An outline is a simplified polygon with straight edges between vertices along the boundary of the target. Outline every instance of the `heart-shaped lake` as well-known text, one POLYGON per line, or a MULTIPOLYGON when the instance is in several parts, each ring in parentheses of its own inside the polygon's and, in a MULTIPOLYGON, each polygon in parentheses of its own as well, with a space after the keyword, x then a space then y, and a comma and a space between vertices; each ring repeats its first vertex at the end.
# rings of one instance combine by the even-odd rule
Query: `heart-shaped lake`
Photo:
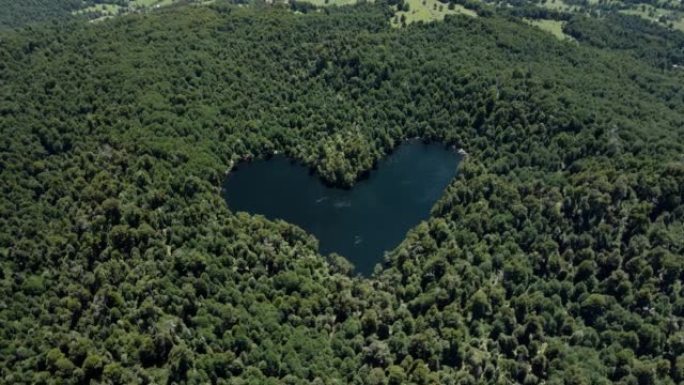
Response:
POLYGON ((372 171, 367 179, 361 180, 348 190, 326 186, 317 176, 310 173, 308 168, 295 163, 282 156, 241 165, 224 181, 224 196, 231 210, 263 215, 271 219, 281 219, 299 226, 317 237, 321 253, 326 254, 334 252, 344 256, 354 264, 356 272, 370 276, 375 265, 383 260, 384 252, 395 248, 405 236, 408 230, 429 216, 430 209, 456 174, 460 156, 454 151, 437 144, 428 144, 412 141, 401 145, 388 157, 380 161, 376 170, 372 171))

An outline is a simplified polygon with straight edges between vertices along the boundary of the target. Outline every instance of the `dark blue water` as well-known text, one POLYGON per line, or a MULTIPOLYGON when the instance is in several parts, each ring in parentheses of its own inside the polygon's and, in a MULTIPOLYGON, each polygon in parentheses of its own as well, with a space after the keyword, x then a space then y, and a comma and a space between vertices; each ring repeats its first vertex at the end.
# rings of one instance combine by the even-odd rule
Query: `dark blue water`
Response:
POLYGON ((231 210, 263 215, 271 219, 282 219, 298 226, 318 237, 321 254, 335 252, 346 257, 355 267, 355 271, 370 276, 375 265, 382 262, 385 251, 390 251, 400 243, 410 229, 429 216, 430 209, 456 174, 460 156, 442 145, 410 142, 401 145, 387 158, 379 162, 377 169, 372 171, 367 179, 360 181, 350 190, 328 187, 317 176, 310 173, 308 168, 299 165, 282 156, 241 165, 229 175, 224 184, 224 196, 231 210))

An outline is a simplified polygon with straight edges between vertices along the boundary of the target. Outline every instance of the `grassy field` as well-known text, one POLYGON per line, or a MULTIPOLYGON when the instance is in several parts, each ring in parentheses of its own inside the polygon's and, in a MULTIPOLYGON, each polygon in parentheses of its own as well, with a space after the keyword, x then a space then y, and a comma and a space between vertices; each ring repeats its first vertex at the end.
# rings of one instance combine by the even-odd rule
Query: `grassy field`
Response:
POLYGON ((335 5, 337 6, 352 5, 357 3, 357 0, 305 0, 308 2, 317 6, 331 6, 335 5))
POLYGON ((567 4, 562 0, 546 0, 548 1, 542 3, 541 5, 546 8, 553 10, 560 11, 569 11, 571 8, 571 6, 567 4))
POLYGON ((552 34, 557 38, 561 40, 572 39, 572 38, 564 33, 562 29, 564 22, 555 20, 539 19, 538 20, 524 19, 525 22, 529 24, 537 27, 552 34))
POLYGON ((634 6, 632 9, 619 11, 625 14, 634 15, 662 24, 660 20, 662 16, 669 19, 678 17, 678 20, 670 20, 664 24, 669 25, 671 23, 673 28, 677 29, 684 32, 684 14, 675 15, 672 10, 645 5, 634 6))
POLYGON ((467 9, 460 5, 454 5, 453 9, 449 9, 448 5, 442 3, 437 0, 406 0, 409 6, 409 11, 397 11, 392 21, 392 25, 397 27, 402 25, 402 16, 405 23, 408 24, 419 21, 428 22, 442 20, 447 14, 462 14, 474 17, 478 16, 474 11, 467 9))
POLYGON ((98 4, 74 11, 74 14, 78 14, 97 13, 104 15, 116 15, 122 8, 121 6, 114 4, 108 4, 98 4))
MULTIPOLYGON (((632 5, 630 9, 625 9, 618 11, 622 13, 639 16, 652 21, 668 26, 671 24, 673 28, 684 31, 684 12, 670 9, 663 7, 668 7, 677 6, 676 0, 661 0, 655 2, 656 6, 649 4, 641 3, 632 5), (664 24, 660 19, 664 16, 668 19, 664 24)), ((588 12, 588 8, 580 6, 574 6, 561 0, 547 0, 540 4, 541 6, 551 10, 566 12, 577 12, 581 13, 588 12)), ((553 25, 554 22, 531 23, 560 37, 559 32, 561 28, 557 25, 553 25)), ((621 0, 607 0, 603 1, 597 0, 588 0, 589 7, 595 7, 602 3, 624 5, 621 0)))
POLYGON ((678 20, 673 22, 673 27, 683 32, 684 32, 684 16, 683 16, 678 20))
MULTIPOLYGON (((622 4, 622 1, 620 0, 604 0, 603 3, 608 5, 608 4, 612 5, 613 4, 622 4)), ((588 0, 589 5, 595 6, 600 4, 603 1, 597 0, 588 0)))
POLYGON ((631 9, 623 10, 619 12, 626 14, 639 16, 656 22, 659 17, 670 13, 666 10, 659 10, 658 8, 646 6, 641 7, 643 6, 639 5, 641 6, 636 6, 631 9))
MULTIPOLYGON (((129 0, 126 6, 122 6, 110 3, 103 3, 83 8, 73 12, 75 14, 84 14, 95 13, 101 16, 91 21, 100 21, 122 14, 148 9, 153 9, 171 5, 178 2, 180 0, 129 0)), ((200 1, 196 1, 195 4, 199 5, 212 3, 215 0, 204 0, 200 1)), ((357 0, 332 0, 335 1, 345 1, 354 2, 357 0)))
POLYGON ((134 0, 130 2, 133 7, 143 7, 164 6, 169 5, 174 3, 174 0, 134 0))
MULTIPOLYGON (((405 0, 409 6, 409 10, 396 12, 391 24, 396 27, 420 21, 425 22, 439 21, 449 14, 461 14, 476 17, 476 13, 460 5, 454 5, 450 10, 447 4, 443 4, 438 0, 405 0)), ((100 17, 92 21, 103 20, 121 14, 171 5, 180 0, 130 0, 125 7, 110 3, 105 3, 83 8, 73 13, 77 14, 97 13, 100 17)), ((638 4, 629 9, 619 11, 625 14, 636 15, 661 24, 660 18, 664 16, 668 19, 665 25, 670 25, 674 28, 684 32, 684 15, 677 17, 673 10, 650 5, 638 4)), ((529 24, 536 26, 551 33, 561 40, 571 38, 562 32, 562 22, 553 20, 524 20, 529 24)), ((570 5, 563 0, 546 0, 540 5, 548 9, 566 12, 580 11, 579 7, 570 5)), ((340 6, 356 4, 359 0, 298 0, 308 2, 317 6, 340 6)), ((597 6, 600 0, 587 0, 591 6, 597 6)), ((197 1, 198 4, 210 3, 214 0, 197 1)), ((620 2, 620 0, 606 0, 611 3, 620 2)), ((673 0, 660 0, 660 2, 665 3, 673 0)))

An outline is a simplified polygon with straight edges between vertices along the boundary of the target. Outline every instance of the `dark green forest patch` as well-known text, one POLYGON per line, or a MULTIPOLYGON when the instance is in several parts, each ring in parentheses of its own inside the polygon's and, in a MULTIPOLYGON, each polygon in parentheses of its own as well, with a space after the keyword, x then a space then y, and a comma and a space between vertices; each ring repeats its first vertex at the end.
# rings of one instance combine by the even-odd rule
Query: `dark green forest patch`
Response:
POLYGON ((299 14, 276 8, 253 9, 222 6, 180 8, 123 17, 96 24, 49 25, 1 35, 0 58, 0 383, 138 383, 319 384, 582 383, 669 384, 683 381, 684 163, 684 73, 659 67, 632 51, 565 42, 509 16, 446 16, 444 22, 390 28, 388 8, 378 4, 299 14), (315 239, 288 223, 229 212, 220 195, 220 180, 233 161, 280 151, 315 169, 330 182, 351 183, 402 140, 416 136, 457 145, 472 154, 427 220, 415 228, 385 261, 383 270, 369 279, 353 278, 343 258, 318 256, 315 239), (346 160, 328 167, 331 147, 346 160))

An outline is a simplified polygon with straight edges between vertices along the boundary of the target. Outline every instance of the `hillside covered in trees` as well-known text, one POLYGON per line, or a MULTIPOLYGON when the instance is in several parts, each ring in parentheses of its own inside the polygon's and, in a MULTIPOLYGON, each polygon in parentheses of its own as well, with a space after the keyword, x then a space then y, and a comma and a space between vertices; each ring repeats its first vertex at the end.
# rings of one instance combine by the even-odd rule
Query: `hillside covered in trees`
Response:
POLYGON ((131 13, 142 13, 163 7, 184 4, 202 5, 210 3, 215 0, 0 0, 0 30, 25 27, 47 22, 58 23, 78 18, 91 21, 102 21, 115 16, 125 15, 131 13))
MULTIPOLYGON (((0 35, 0 383, 17 384, 480 384, 682 384, 684 373, 684 72, 652 59, 673 60, 669 39, 639 37, 648 47, 622 46, 622 38, 608 39, 605 31, 625 31, 619 21, 607 26, 578 21, 571 25, 580 42, 561 41, 507 14, 485 11, 479 17, 447 16, 443 22, 391 28, 388 4, 381 3, 294 13, 284 7, 236 7, 219 3, 204 7, 180 7, 90 24, 77 21, 51 24, 0 35), (280 151, 305 164, 329 182, 348 186, 402 141, 416 136, 465 148, 469 155, 429 218, 415 227, 370 278, 357 277, 343 256, 320 256, 316 239, 290 223, 230 212, 219 192, 224 175, 236 161, 280 151)), ((682 39, 676 32, 655 31, 653 35, 682 39)))
POLYGON ((0 30, 12 28, 43 21, 68 18, 73 10, 77 10, 83 1, 77 0, 0 0, 0 30))

